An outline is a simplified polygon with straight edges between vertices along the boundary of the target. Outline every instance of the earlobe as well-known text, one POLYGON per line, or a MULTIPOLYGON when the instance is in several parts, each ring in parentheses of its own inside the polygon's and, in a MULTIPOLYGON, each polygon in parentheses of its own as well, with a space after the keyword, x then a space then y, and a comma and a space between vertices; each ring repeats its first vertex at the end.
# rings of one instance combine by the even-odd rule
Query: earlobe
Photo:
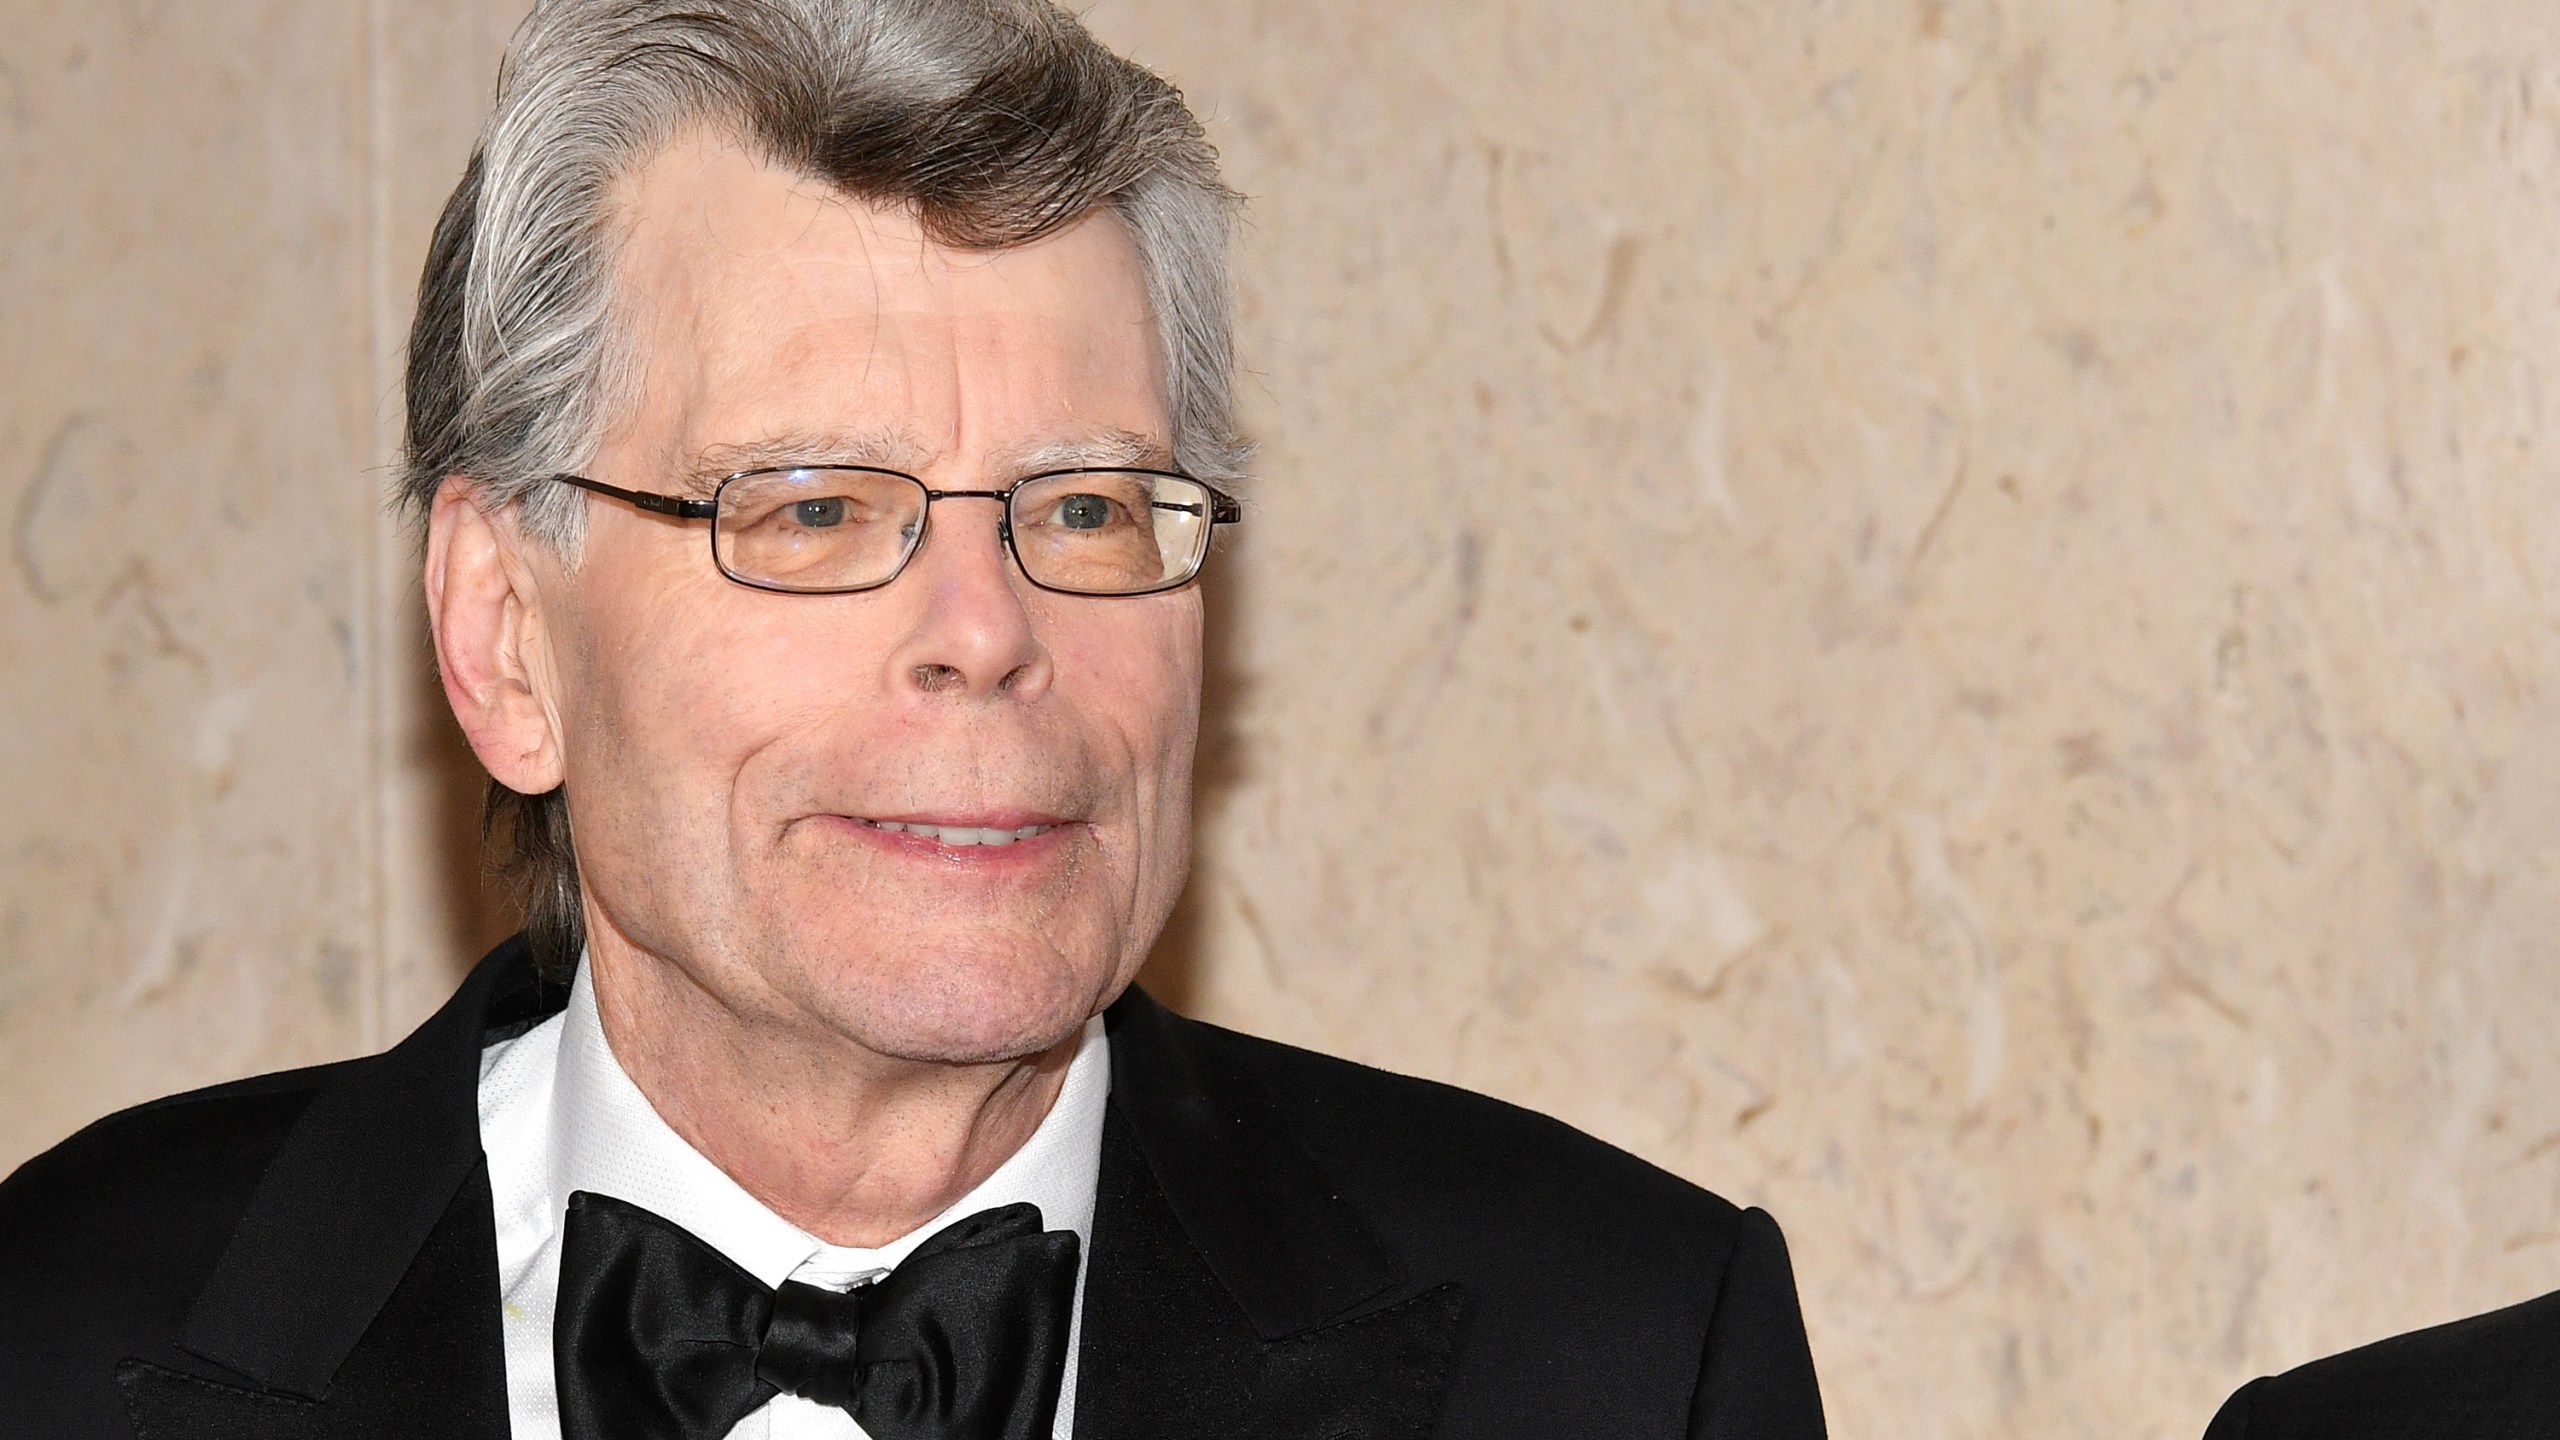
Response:
POLYGON ((539 794, 557 787, 563 777, 562 746, 551 698, 540 597, 515 528, 483 509, 474 485, 463 477, 447 477, 429 513, 423 583, 438 669, 448 701, 473 750, 495 780, 520 793, 539 794))

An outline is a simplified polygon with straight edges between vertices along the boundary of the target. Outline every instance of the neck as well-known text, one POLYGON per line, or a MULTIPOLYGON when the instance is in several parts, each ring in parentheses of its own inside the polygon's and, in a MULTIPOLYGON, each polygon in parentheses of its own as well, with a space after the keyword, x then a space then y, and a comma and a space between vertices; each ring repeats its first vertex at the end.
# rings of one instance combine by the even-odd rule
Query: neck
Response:
POLYGON ((597 936, 588 956, 600 1019, 613 1055, 661 1117, 686 1141, 776 1214, 832 1245, 876 1248, 920 1228, 980 1184, 1028 1140, 1053 1106, 1081 1040, 1081 1027, 1047 1050, 1008 1061, 966 1064, 908 1060, 879 1054, 819 1024, 747 1013, 713 995, 675 965, 597 936))

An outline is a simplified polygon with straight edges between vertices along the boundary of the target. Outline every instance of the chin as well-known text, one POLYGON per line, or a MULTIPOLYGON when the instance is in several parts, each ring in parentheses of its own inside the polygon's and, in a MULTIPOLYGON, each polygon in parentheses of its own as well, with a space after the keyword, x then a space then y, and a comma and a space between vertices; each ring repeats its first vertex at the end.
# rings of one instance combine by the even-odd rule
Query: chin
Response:
POLYGON ((1045 948, 1035 953, 974 950, 931 952, 920 962, 866 969, 867 974, 821 980, 817 1007, 870 1050, 903 1059, 947 1063, 994 1063, 1039 1054, 1072 1038, 1092 1012, 1100 988, 1094 978, 1045 948))

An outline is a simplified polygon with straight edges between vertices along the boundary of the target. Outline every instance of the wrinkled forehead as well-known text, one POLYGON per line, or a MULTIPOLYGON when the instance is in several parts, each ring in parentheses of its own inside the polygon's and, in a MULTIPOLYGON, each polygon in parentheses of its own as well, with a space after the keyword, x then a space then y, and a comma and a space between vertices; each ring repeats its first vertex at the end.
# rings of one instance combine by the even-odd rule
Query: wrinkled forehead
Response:
POLYGON ((990 250, 949 247, 927 234, 911 209, 850 197, 824 181, 777 169, 735 143, 698 135, 671 146, 625 178, 614 298, 635 400, 619 429, 689 478, 783 463, 856 463, 915 472, 955 458, 1008 467, 1169 463, 1164 361, 1136 244, 1119 216, 1103 209, 1025 245, 990 250))

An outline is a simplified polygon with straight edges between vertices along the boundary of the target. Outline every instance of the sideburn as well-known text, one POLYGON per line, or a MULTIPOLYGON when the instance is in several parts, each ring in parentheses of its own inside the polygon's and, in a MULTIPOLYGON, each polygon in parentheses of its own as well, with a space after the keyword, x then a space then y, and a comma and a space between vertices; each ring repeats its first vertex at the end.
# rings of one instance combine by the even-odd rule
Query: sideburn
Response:
POLYGON ((521 794, 492 779, 484 805, 483 844, 491 853, 492 868, 515 894, 535 969, 544 979, 563 984, 570 982, 585 945, 581 889, 564 786, 536 795, 521 794))

